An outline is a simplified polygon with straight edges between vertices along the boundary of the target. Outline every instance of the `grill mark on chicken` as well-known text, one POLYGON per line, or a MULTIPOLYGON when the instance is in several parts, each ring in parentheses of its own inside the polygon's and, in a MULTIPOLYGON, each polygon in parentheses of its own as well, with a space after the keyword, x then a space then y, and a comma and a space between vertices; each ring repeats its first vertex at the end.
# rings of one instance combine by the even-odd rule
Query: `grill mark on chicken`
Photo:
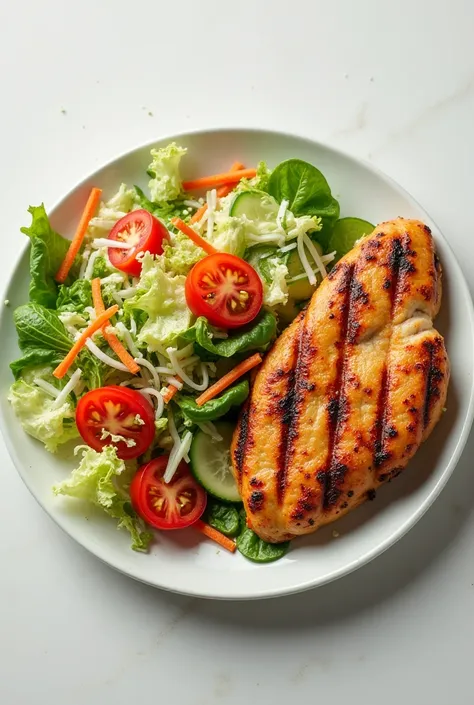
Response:
POLYGON ((438 365, 438 354, 441 342, 439 337, 434 342, 426 340, 423 344, 424 349, 428 351, 428 361, 426 367, 427 371, 426 380, 426 390, 423 411, 423 426, 425 430, 430 421, 431 407, 435 399, 439 398, 440 392, 439 387, 444 375, 438 365))
POLYGON ((299 416, 299 409, 298 394, 297 390, 298 384, 299 365, 303 343, 304 333, 304 327, 303 325, 300 335, 295 337, 295 366, 288 372, 286 392, 277 405, 277 410, 281 417, 281 422, 284 427, 280 439, 277 463, 276 483, 277 487, 277 499, 280 504, 282 503, 287 483, 287 468, 292 444, 295 437, 295 425, 299 416))
POLYGON ((343 482, 347 467, 336 460, 336 451, 342 424, 348 413, 347 402, 345 392, 348 357, 348 348, 353 342, 358 330, 355 325, 354 306, 355 300, 362 295, 363 290, 360 284, 354 277, 354 265, 349 265, 343 271, 341 284, 337 291, 345 296, 341 306, 341 322, 340 349, 337 364, 337 370, 331 397, 327 406, 328 430, 329 437, 326 470, 318 472, 317 477, 322 486, 323 492, 323 509, 327 509, 336 503, 340 494, 339 485, 343 482))
POLYGON ((240 487, 245 455, 249 432, 249 425, 250 405, 247 403, 244 407, 241 413, 239 426, 238 429, 238 437, 234 453, 234 464, 237 474, 237 482, 240 487))
POLYGON ((390 286, 385 288, 390 292, 390 312, 391 330, 388 348, 383 369, 379 396, 377 402, 377 417, 375 425, 374 454, 374 465, 377 469, 390 458, 391 453, 385 450, 385 443, 388 432, 387 425, 391 414, 387 404, 390 387, 390 375, 386 365, 390 357, 391 340, 393 331, 393 318, 399 295, 407 275, 417 270, 407 256, 417 256, 410 248, 411 241, 407 232, 402 240, 396 237, 392 243, 392 247, 388 259, 388 265, 391 275, 390 286))

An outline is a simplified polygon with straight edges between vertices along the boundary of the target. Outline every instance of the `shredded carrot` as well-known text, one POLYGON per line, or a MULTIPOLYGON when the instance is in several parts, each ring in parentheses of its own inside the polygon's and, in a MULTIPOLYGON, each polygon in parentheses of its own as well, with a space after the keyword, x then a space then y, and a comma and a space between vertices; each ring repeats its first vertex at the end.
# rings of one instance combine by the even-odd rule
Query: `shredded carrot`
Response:
MULTIPOLYGON (((115 334, 106 331, 106 325, 104 325, 102 329, 102 333, 105 339, 111 348, 115 353, 123 364, 127 367, 131 374, 137 374, 140 368, 133 358, 125 348, 115 334)), ((105 309, 101 293, 101 287, 100 278, 95 278, 92 282, 92 296, 94 308, 97 315, 104 313, 105 309)))
POLYGON ((202 406, 207 402, 217 396, 241 376, 261 363, 262 357, 258 352, 239 364, 232 370, 221 378, 214 384, 201 394, 195 401, 198 406, 202 406))
MULTIPOLYGON (((171 384, 168 384, 170 385, 163 389, 162 394, 164 400, 166 404, 167 403, 172 399, 179 390, 175 385, 171 384)), ((182 382, 182 379, 177 375, 176 374, 175 378, 178 382, 182 382)))
POLYGON ((243 178, 252 178, 256 176, 256 169, 238 169, 240 170, 226 172, 183 182, 183 189, 186 191, 208 188, 212 188, 229 184, 235 184, 243 178))
POLYGON ((223 534, 204 522, 200 520, 191 525, 196 528, 202 534, 219 544, 220 546, 233 553, 236 549, 236 543, 231 539, 227 537, 223 534))
POLYGON ((105 324, 119 310, 119 306, 115 304, 106 310, 96 318, 96 320, 91 323, 89 327, 84 330, 64 359, 56 368, 53 372, 54 376, 59 379, 63 378, 74 361, 77 355, 84 346, 88 338, 89 338, 105 324))
POLYGON ((65 257, 55 277, 58 283, 64 283, 79 251, 86 233, 88 225, 95 212, 100 200, 102 192, 100 188, 93 188, 90 193, 89 197, 73 238, 65 257))
POLYGON ((205 240, 192 228, 179 218, 174 218, 170 220, 176 228, 189 237, 190 240, 197 246, 204 250, 208 255, 215 254, 218 252, 210 243, 205 240))
POLYGON ((208 207, 206 202, 204 205, 203 205, 195 212, 190 221, 192 224, 197 222, 200 221, 203 216, 206 212, 208 207))
MULTIPOLYGON (((229 184, 221 186, 217 190, 217 196, 220 198, 227 196, 231 192, 235 185, 236 184, 229 184)), ((207 203, 198 209, 192 217, 190 222, 193 223, 200 221, 207 209, 207 203)), ((231 172, 239 170, 244 169, 244 165, 240 162, 235 162, 230 169, 231 172)))

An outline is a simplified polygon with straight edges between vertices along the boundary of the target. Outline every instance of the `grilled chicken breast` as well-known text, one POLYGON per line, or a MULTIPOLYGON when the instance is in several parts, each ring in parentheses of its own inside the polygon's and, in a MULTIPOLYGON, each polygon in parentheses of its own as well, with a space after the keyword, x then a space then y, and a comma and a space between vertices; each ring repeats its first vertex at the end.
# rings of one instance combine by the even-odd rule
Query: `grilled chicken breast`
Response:
POLYGON ((250 525, 263 540, 278 542, 311 532, 345 514, 373 495, 376 487, 399 474, 439 420, 445 401, 449 376, 449 365, 443 338, 432 326, 441 302, 441 270, 429 227, 418 221, 399 219, 380 224, 369 237, 363 239, 335 266, 313 296, 306 310, 286 329, 274 345, 257 374, 248 401, 241 414, 232 443, 233 467, 250 525))

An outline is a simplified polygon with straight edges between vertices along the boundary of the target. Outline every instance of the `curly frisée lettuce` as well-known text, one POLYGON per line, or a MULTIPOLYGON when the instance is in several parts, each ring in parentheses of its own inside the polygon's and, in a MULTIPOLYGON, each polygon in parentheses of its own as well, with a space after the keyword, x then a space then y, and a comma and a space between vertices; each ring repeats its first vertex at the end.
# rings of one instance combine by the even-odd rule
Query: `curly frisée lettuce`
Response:
POLYGON ((118 520, 117 529, 125 529, 130 533, 132 550, 141 551, 147 551, 153 537, 151 532, 147 531, 143 522, 136 514, 131 506, 126 486, 131 481, 135 468, 128 472, 124 461, 117 457, 116 449, 108 444, 100 453, 81 445, 78 449, 82 451, 82 458, 77 468, 73 470, 69 478, 53 487, 54 495, 64 495, 85 500, 102 509, 111 517, 118 520))

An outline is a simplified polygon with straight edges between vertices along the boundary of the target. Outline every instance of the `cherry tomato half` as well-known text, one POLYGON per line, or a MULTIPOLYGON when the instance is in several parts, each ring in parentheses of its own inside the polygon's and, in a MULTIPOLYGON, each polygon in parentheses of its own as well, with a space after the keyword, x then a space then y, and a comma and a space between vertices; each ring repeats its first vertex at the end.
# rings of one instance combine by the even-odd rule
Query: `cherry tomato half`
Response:
POLYGON ((166 530, 185 528, 197 521, 204 512, 207 501, 207 495, 205 491, 196 481, 190 472, 186 463, 182 461, 171 481, 167 485, 163 479, 169 456, 160 456, 141 467, 135 474, 130 487, 131 502, 136 511, 148 524, 157 529, 166 530))
POLYGON ((154 255, 163 253, 163 239, 168 239, 168 233, 163 224, 150 213, 142 208, 131 212, 126 215, 117 222, 109 233, 109 240, 122 241, 134 247, 129 249, 111 248, 107 249, 110 261, 114 267, 133 276, 138 276, 141 271, 141 264, 136 258, 137 254, 147 251, 154 255))
POLYGON ((212 325, 224 328, 235 328, 246 324, 254 319, 260 310, 263 299, 263 288, 261 280, 255 269, 241 258, 227 253, 218 253, 207 256, 194 265, 186 280, 185 290, 187 305, 196 316, 205 316, 212 325))
POLYGON ((111 385, 90 391, 80 398, 76 410, 76 422, 79 432, 86 443, 96 451, 101 451, 105 445, 115 445, 118 457, 122 459, 136 458, 148 449, 154 439, 155 428, 154 421, 154 411, 150 403, 137 391, 123 387, 111 385), (121 436, 124 440, 120 439, 114 441, 113 436, 121 436))

